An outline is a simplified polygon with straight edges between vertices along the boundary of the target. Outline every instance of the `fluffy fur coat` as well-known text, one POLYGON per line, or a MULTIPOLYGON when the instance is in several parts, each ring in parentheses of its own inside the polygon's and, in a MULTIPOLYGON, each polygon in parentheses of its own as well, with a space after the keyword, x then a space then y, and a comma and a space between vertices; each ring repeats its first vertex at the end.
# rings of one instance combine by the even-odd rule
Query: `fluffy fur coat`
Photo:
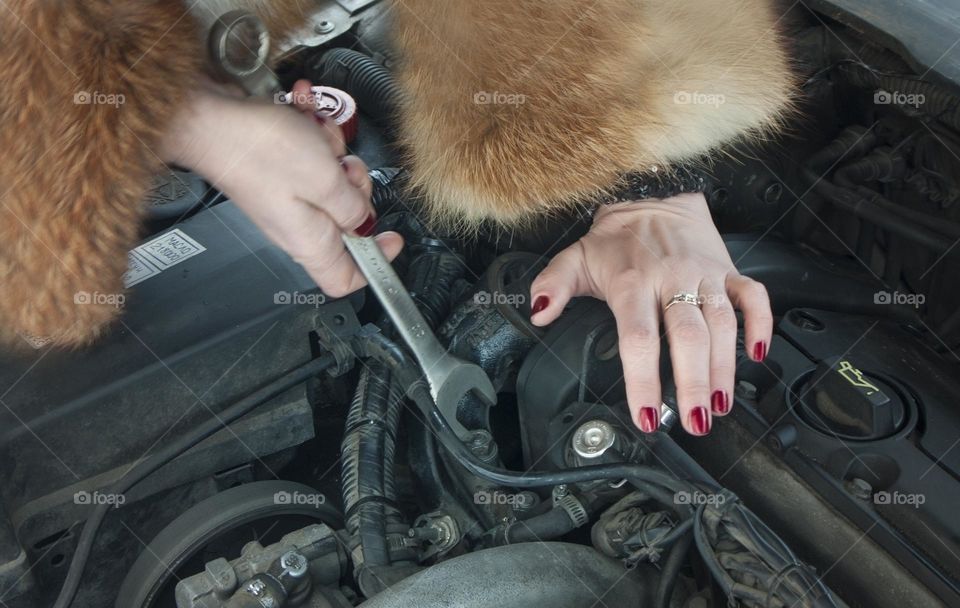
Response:
MULTIPOLYGON (((765 0, 395 0, 392 24, 405 97, 399 123, 412 174, 434 216, 464 226, 487 220, 515 224, 535 215, 566 207, 611 188, 620 174, 694 158, 732 140, 774 129, 790 104, 793 82, 774 11, 765 0)), ((74 303, 77 292, 121 293, 127 252, 138 241, 144 192, 161 163, 154 151, 202 68, 202 34, 215 15, 240 6, 258 11, 278 38, 302 22, 313 0, 7 0, 0 7, 0 228, 0 337, 17 342, 16 336, 45 336, 67 346, 89 342, 117 315, 114 306, 74 303), (113 95, 120 105, 83 103, 83 95, 113 95)))

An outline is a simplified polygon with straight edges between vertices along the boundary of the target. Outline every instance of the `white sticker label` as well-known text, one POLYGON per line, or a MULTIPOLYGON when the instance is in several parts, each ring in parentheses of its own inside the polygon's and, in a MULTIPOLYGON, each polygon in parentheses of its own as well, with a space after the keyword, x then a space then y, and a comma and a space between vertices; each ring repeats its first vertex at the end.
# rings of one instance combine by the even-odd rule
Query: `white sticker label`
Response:
POLYGON ((161 271, 144 259, 134 250, 129 252, 128 257, 128 269, 123 278, 125 287, 129 288, 159 273, 161 271))
POLYGON ((179 229, 174 229, 140 246, 129 252, 128 270, 124 277, 124 283, 126 287, 130 287, 150 278, 175 265, 206 251, 205 247, 179 229))

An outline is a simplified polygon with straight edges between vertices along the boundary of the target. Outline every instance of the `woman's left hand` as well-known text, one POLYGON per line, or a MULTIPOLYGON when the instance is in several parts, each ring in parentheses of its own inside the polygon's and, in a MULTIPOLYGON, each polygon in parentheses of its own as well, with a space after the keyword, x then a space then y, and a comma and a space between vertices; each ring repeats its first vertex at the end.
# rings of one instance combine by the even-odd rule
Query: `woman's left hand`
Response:
POLYGON ((743 311, 748 355, 754 362, 765 359, 773 330, 773 316, 764 286, 738 273, 711 218, 705 198, 700 194, 686 194, 668 199, 615 204, 599 209, 589 234, 554 258, 532 285, 533 323, 542 327, 556 320, 571 297, 590 296, 607 301, 616 318, 628 400, 634 423, 646 433, 658 428, 662 390, 659 374, 662 318, 668 341, 682 424, 689 433, 703 436, 711 430, 712 416, 730 413, 736 361, 737 321, 734 308, 743 311), (698 294, 703 306, 680 302, 668 307, 675 294, 698 294))

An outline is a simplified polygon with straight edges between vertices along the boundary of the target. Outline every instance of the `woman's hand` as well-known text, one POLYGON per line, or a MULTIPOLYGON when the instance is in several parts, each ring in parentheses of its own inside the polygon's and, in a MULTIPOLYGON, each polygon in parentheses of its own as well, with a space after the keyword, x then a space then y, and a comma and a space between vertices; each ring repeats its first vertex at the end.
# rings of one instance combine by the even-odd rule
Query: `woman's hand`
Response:
MULTIPOLYGON (((348 156, 338 128, 330 121, 315 120, 311 113, 285 106, 232 96, 222 89, 206 86, 197 91, 165 140, 162 155, 165 160, 194 170, 220 189, 260 227, 266 235, 303 267, 328 296, 341 297, 365 286, 365 280, 341 241, 342 232, 353 232, 366 236, 374 231, 376 218, 370 200, 372 186, 364 164, 358 157, 348 156)), ((399 254, 403 244, 400 235, 388 232, 376 236, 380 247, 391 261, 399 254)))
POLYGON ((659 367, 662 319, 667 334, 682 425, 693 435, 706 435, 711 429, 712 416, 729 414, 734 381, 737 328, 734 307, 744 312, 747 352, 755 362, 765 359, 774 323, 765 287, 738 273, 712 220, 704 196, 687 193, 670 199, 623 203, 600 208, 589 233, 577 243, 560 253, 532 284, 533 322, 543 327, 557 318, 571 297, 588 295, 607 301, 616 317, 628 399, 633 420, 643 432, 653 432, 659 425, 661 394, 659 367), (681 302, 666 308, 676 293, 700 294, 702 307, 681 302))

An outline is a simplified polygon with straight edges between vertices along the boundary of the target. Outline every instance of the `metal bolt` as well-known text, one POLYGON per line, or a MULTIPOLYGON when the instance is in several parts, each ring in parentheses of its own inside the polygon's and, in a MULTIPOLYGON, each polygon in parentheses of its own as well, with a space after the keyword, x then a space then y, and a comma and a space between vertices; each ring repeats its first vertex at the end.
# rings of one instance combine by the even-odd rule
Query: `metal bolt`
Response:
POLYGON ((572 438, 572 448, 578 456, 587 459, 597 458, 601 456, 614 445, 616 438, 616 433, 612 425, 602 420, 592 420, 583 424, 577 429, 572 438))
POLYGON ((497 458, 498 452, 497 446, 491 434, 484 430, 472 431, 468 440, 468 446, 475 456, 487 463, 493 462, 497 458))
POLYGON ((515 495, 516 500, 514 506, 514 510, 521 513, 526 512, 536 507, 539 502, 539 498, 537 494, 531 491, 523 491, 515 495))
POLYGON ((281 558, 280 565, 292 578, 299 578, 305 575, 308 569, 308 564, 306 558, 302 555, 293 551, 285 553, 281 558))
POLYGON ((323 35, 331 33, 335 29, 335 25, 332 21, 324 20, 316 24, 314 28, 315 33, 323 35))
POLYGON ((266 585, 263 581, 259 580, 252 580, 247 584, 246 589, 251 595, 259 597, 264 593, 266 589, 266 585))
POLYGON ((560 484, 562 485, 555 486, 552 491, 552 501, 555 506, 565 497, 569 494, 569 487, 565 484, 560 484))

